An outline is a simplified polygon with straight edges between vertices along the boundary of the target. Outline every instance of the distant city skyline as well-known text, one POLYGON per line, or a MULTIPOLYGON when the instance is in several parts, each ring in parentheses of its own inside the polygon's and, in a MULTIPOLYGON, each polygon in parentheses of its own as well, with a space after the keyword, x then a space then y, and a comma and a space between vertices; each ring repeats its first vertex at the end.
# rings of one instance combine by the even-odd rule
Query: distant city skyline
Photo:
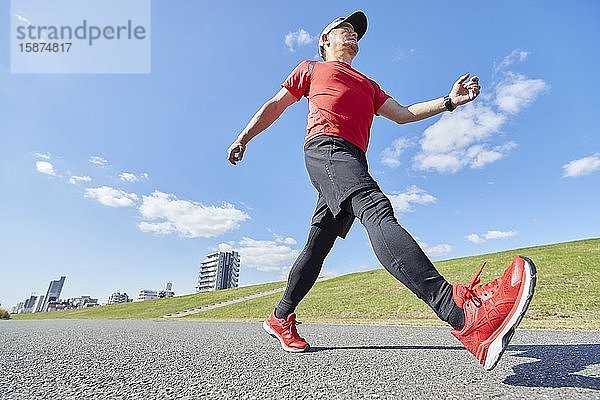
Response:
MULTIPOLYGON (((64 300, 75 298, 90 298, 93 296, 83 295, 74 297, 62 298, 60 296, 63 286, 66 280, 66 276, 62 276, 59 280, 51 280, 45 295, 38 295, 34 292, 23 300, 11 305, 3 305, 8 309, 22 309, 28 312, 46 312, 48 307, 49 302, 53 301, 64 300), (22 303, 23 307, 17 307, 22 303)), ((155 292, 151 298, 158 298, 173 297, 175 294, 172 282, 166 282, 163 289, 140 289, 138 292, 138 301, 146 300, 139 298, 141 292, 146 291, 155 292)), ((98 303, 101 305, 105 305, 121 303, 132 301, 129 297, 126 292, 113 292, 105 296, 105 301, 98 303)))
POLYGON ((19 302, 9 308, 10 312, 14 314, 34 313, 47 312, 66 309, 90 307, 98 305, 98 299, 94 299, 90 296, 84 295, 77 297, 61 298, 61 293, 66 277, 62 276, 57 280, 51 280, 45 295, 37 295, 33 294, 23 302, 19 302))

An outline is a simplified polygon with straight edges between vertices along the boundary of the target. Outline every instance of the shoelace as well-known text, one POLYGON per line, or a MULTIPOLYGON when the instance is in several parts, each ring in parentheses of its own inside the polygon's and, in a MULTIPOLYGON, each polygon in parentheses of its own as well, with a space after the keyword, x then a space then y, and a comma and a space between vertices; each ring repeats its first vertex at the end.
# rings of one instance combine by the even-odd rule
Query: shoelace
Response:
POLYGON ((289 330, 294 338, 299 338, 301 339, 296 329, 296 325, 300 325, 301 323, 300 321, 294 320, 290 323, 287 321, 282 322, 282 327, 287 330, 289 330))
POLYGON ((469 300, 472 300, 476 307, 480 307, 482 304, 482 302, 475 292, 474 288, 480 283, 480 276, 486 264, 485 260, 482 265, 470 283, 469 287, 465 287, 466 291, 465 297, 469 300))

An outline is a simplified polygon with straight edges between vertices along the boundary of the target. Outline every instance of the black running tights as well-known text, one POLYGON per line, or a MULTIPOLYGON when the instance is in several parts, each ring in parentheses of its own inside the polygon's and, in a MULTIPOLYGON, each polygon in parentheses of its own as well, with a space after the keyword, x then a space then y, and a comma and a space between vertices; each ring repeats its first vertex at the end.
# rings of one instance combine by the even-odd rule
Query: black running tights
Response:
MULTIPOLYGON (((462 327, 464 315, 454 302, 452 296, 452 287, 439 273, 410 234, 399 224, 394 216, 392 206, 388 198, 377 187, 357 192, 349 197, 343 204, 343 212, 348 212, 358 218, 367 231, 371 243, 378 260, 394 277, 405 285, 419 298, 431 307, 439 318, 458 328, 462 327)), ((305 246, 290 271, 287 288, 276 310, 277 317, 284 318, 292 312, 316 282, 324 261, 334 244, 338 230, 334 227, 322 226, 312 226, 305 246)))

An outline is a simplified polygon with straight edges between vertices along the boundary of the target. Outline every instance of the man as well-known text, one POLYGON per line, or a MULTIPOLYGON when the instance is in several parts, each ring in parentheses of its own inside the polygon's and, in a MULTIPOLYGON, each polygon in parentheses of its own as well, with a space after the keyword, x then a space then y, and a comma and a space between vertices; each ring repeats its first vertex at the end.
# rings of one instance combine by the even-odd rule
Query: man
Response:
POLYGON ((395 277, 432 308, 438 317, 453 327, 452 333, 480 362, 488 371, 494 368, 528 307, 535 285, 535 267, 532 260, 516 256, 502 277, 488 284, 478 287, 481 268, 469 286, 448 283, 438 272, 409 233, 400 226, 394 216, 391 203, 368 172, 366 154, 373 116, 381 115, 400 124, 421 120, 454 109, 475 99, 481 93, 478 78, 466 74, 457 79, 448 96, 403 107, 382 90, 377 83, 352 68, 351 64, 359 49, 358 42, 367 31, 367 17, 359 10, 345 18, 337 18, 324 29, 319 39, 319 50, 324 62, 305 61, 299 64, 282 85, 282 89, 261 107, 228 150, 228 159, 233 165, 242 160, 248 142, 274 122, 286 108, 305 96, 309 103, 307 134, 304 147, 306 167, 312 182, 319 194, 306 245, 290 271, 287 288, 280 302, 263 324, 263 328, 280 342, 283 349, 290 352, 305 352, 310 346, 297 332, 295 309, 316 281, 324 260, 338 236, 344 238, 356 217, 365 226, 375 253, 382 265, 395 277))

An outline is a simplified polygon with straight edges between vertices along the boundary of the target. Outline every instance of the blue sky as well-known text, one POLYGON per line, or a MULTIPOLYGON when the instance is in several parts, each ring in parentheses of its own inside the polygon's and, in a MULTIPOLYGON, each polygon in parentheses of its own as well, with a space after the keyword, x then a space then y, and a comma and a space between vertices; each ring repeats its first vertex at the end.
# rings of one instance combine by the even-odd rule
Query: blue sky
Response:
MULTIPOLYGON (((104 301, 115 290, 135 296, 141 288, 160 288, 172 280, 176 294, 193 293, 200 262, 206 254, 220 248, 237 248, 242 255, 241 285, 283 279, 305 240, 316 197, 305 170, 302 151, 307 109, 306 99, 292 106, 272 127, 249 144, 244 161, 234 167, 226 161, 226 149, 262 103, 279 90, 279 85, 302 59, 316 59, 316 36, 334 18, 362 8, 368 16, 370 25, 353 66, 374 79, 402 105, 444 96, 463 72, 479 75, 483 93, 472 105, 417 123, 399 126, 381 117, 375 118, 368 155, 371 172, 394 203, 398 219, 418 240, 434 260, 600 236, 600 137, 595 121, 600 90, 599 68, 600 5, 595 1, 559 2, 510 1, 489 3, 407 2, 304 2, 302 6, 284 2, 152 1, 150 74, 10 74, 10 3, 2 2, 0 57, 0 270, 0 303, 10 307, 33 293, 45 294, 49 281, 67 275, 62 298, 90 295, 104 301)), ((333 275, 379 268, 363 228, 356 222, 347 240, 339 240, 325 263, 323 274, 333 275)))

